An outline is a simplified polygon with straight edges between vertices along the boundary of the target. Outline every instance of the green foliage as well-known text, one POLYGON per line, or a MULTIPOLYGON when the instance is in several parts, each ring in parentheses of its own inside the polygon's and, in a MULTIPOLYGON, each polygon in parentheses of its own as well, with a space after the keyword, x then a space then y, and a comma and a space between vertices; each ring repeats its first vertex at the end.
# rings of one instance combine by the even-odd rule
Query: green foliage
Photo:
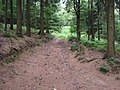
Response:
POLYGON ((70 48, 73 52, 74 51, 78 49, 78 45, 77 42, 72 42, 71 46, 70 44, 70 48))
POLYGON ((31 6, 31 13, 30 11, 31 17, 30 16, 31 23, 31 27, 37 29, 40 27, 40 23, 39 22, 40 18, 39 15, 40 17, 39 13, 40 15, 39 4, 35 4, 37 3, 35 1, 31 6))
POLYGON ((2 35, 5 37, 9 37, 9 38, 14 36, 12 32, 6 32, 2 35))
POLYGON ((0 29, 3 29, 3 25, 4 24, 0 23, 0 29))
POLYGON ((66 26, 64 27, 63 27, 59 30, 56 32, 54 32, 51 34, 58 38, 66 38, 70 35, 69 30, 70 30, 70 26, 66 26), (59 31, 59 32, 58 33, 58 31, 59 31))
POLYGON ((22 28, 22 32, 26 32, 26 27, 24 25, 22 28))
POLYGON ((110 64, 115 64, 117 60, 116 58, 112 57, 111 57, 106 61, 110 64))
POLYGON ((108 59, 107 62, 111 68, 111 70, 115 72, 120 71, 120 63, 119 59, 117 59, 113 57, 112 57, 108 59))
POLYGON ((73 41, 71 40, 78 38, 74 35, 70 35, 66 38, 68 38, 68 41, 73 41))
POLYGON ((17 57, 18 57, 19 53, 19 51, 17 49, 13 48, 10 50, 10 54, 12 54, 8 57, 7 58, 5 61, 7 64, 14 62, 17 57))
POLYGON ((101 65, 99 70, 104 73, 108 73, 109 72, 109 68, 107 64, 103 64, 101 65))
POLYGON ((87 40, 89 39, 85 36, 87 35, 83 35, 83 37, 81 39, 82 43, 87 46, 95 48, 102 51, 105 51, 107 46, 107 41, 103 39, 99 40, 98 41, 96 37, 95 41, 87 40))
POLYGON ((75 25, 73 25, 71 24, 70 32, 71 34, 75 33, 75 25))
POLYGON ((50 39, 56 38, 52 35, 50 34, 49 34, 46 36, 50 39))
MULTIPOLYGON (((98 40, 96 37, 94 41, 88 40, 86 32, 81 32, 81 42, 86 46, 92 47, 97 49, 101 51, 106 51, 107 45, 107 40, 104 39, 98 40)), ((62 27, 60 31, 59 29, 59 32, 55 32, 51 33, 56 37, 61 38, 66 38, 70 41, 74 38, 76 38, 76 35, 73 29, 73 32, 71 32, 71 27, 69 26, 64 26, 66 27, 62 27)), ((116 50, 119 51, 120 51, 120 44, 116 42, 116 50)))
POLYGON ((58 11, 58 7, 55 3, 52 3, 48 4, 45 8, 45 12, 44 19, 45 17, 44 23, 45 29, 50 31, 50 32, 54 31, 58 31, 61 27, 62 23, 61 25, 61 20, 57 14, 57 13, 59 10, 58 11))
POLYGON ((118 42, 116 45, 116 50, 120 52, 120 44, 118 42))
MULTIPOLYGON (((120 22, 118 21, 119 19, 120 18, 116 18, 118 19, 117 21, 116 19, 115 25, 116 29, 115 36, 116 42, 117 40, 120 45, 120 22)), ((120 15, 116 16, 117 17, 120 17, 118 16, 120 15)))

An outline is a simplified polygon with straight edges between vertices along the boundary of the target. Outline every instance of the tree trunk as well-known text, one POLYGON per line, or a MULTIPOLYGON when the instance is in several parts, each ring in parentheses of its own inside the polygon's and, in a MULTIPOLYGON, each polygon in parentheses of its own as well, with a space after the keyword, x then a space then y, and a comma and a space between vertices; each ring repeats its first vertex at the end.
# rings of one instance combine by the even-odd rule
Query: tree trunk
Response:
MULTIPOLYGON (((102 2, 101 1, 102 5, 101 3, 100 15, 101 13, 100 19, 102 31, 101 29, 101 35, 104 35, 104 31, 106 30, 103 29, 105 24, 103 23, 105 22, 104 19, 105 21, 104 16, 104 3, 102 2)), ((103 38, 103 37, 102 36, 102 38, 103 38)))
POLYGON ((38 34, 40 34, 41 38, 44 33, 44 0, 41 0, 40 5, 40 30, 38 34))
POLYGON ((111 57, 115 55, 115 22, 114 9, 114 0, 109 0, 108 5, 108 16, 107 20, 108 18, 107 23, 107 35, 108 33, 107 40, 108 40, 107 53, 108 57, 111 57))
MULTIPOLYGON (((25 6, 26 2, 25 1, 27 0, 22 0, 22 16, 23 20, 22 21, 24 27, 25 25, 25 17, 26 15, 25 10, 25 6)), ((31 1, 32 0, 30 0, 30 1, 31 1)))
MULTIPOLYGON (((50 34, 49 27, 49 22, 47 17, 46 20, 46 33, 49 34, 50 34)), ((45 2, 45 6, 47 9, 49 5, 49 1, 47 0, 45 2)))
POLYGON ((119 21, 120 19, 120 0, 119 1, 119 21))
POLYGON ((81 35, 80 34, 80 0, 74 0, 74 8, 76 15, 76 28, 77 40, 79 43, 81 35))
POLYGON ((2 12, 3 22, 5 25, 5 0, 2 0, 2 12))
POLYGON ((100 0, 98 0, 98 9, 97 7, 98 11, 97 10, 98 14, 98 19, 97 24, 98 28, 97 26, 98 34, 98 40, 100 40, 100 0))
POLYGON ((88 40, 90 40, 90 9, 89 11, 90 7, 90 0, 88 0, 88 33, 87 31, 88 35, 88 40))
POLYGON ((10 0, 10 29, 13 30, 13 0, 10 0))
POLYGON ((78 0, 77 5, 78 3, 77 8, 77 23, 76 21, 77 25, 77 40, 80 41, 80 0, 78 0))
MULTIPOLYGON (((110 13, 108 12, 108 8, 110 8, 108 6, 109 3, 108 4, 109 0, 105 0, 105 11, 106 11, 106 18, 108 18, 108 13, 110 13)), ((107 19, 108 20, 108 19, 107 19)), ((108 22, 107 23, 108 23, 108 22)))
POLYGON ((23 0, 17 0, 17 35, 20 37, 22 37, 22 2, 21 1, 23 0))
POLYGON ((26 0, 26 32, 27 36, 31 36, 30 23, 30 0, 26 0))
MULTIPOLYGON (((35 9, 35 12, 34 15, 35 13, 34 17, 35 21, 34 19, 34 28, 37 29, 37 21, 36 16, 37 18, 37 13, 35 9)), ((34 8, 36 8, 36 1, 34 4, 34 8)))
POLYGON ((8 11, 8 0, 5 0, 5 31, 7 31, 7 21, 8 13, 7 15, 8 11))
POLYGON ((93 9, 93 0, 91 0, 91 28, 92 40, 96 39, 95 38, 94 29, 94 23, 93 18, 94 20, 93 9))

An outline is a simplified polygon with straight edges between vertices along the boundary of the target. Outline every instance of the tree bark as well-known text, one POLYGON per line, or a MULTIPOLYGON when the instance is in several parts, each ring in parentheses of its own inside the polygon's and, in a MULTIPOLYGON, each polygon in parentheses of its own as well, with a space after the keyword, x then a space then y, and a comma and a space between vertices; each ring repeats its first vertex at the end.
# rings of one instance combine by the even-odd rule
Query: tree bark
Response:
POLYGON ((40 5, 40 30, 38 34, 40 34, 41 38, 43 36, 44 32, 44 0, 41 0, 40 5))
POLYGON ((5 0, 2 0, 2 12, 3 22, 5 25, 5 0))
POLYGON ((98 34, 98 40, 100 40, 100 0, 98 0, 98 9, 97 7, 98 11, 97 10, 98 14, 98 19, 97 24, 98 28, 97 26, 98 34))
MULTIPOLYGON (((46 33, 49 34, 50 34, 49 27, 49 22, 47 17, 46 20, 46 33)), ((49 5, 49 1, 47 0, 45 2, 45 6, 47 9, 49 5)))
POLYGON ((27 36, 31 36, 30 23, 30 0, 26 0, 26 32, 27 36))
MULTIPOLYGON (((37 13, 35 9, 35 13, 34 20, 35 18, 34 23, 34 28, 37 29, 37 18, 36 20, 37 13)), ((36 1, 34 4, 34 8, 36 8, 36 1)))
POLYGON ((22 0, 17 0, 17 35, 20 37, 22 37, 22 0))
POLYGON ((90 9, 89 11, 90 7, 90 0, 88 0, 88 21, 87 19, 88 23, 88 33, 87 31, 88 35, 88 40, 90 40, 90 9))
POLYGON ((22 16, 23 20, 22 20, 24 27, 25 25, 25 15, 26 17, 25 6, 26 2, 25 1, 27 0, 22 0, 22 16))
POLYGON ((80 0, 78 0, 78 7, 77 20, 77 36, 79 42, 80 40, 80 36, 81 38, 80 31, 80 0))
POLYGON ((77 40, 79 43, 81 35, 80 34, 80 0, 75 0, 74 3, 74 8, 76 15, 76 28, 77 40))
POLYGON ((5 31, 7 31, 7 23, 8 11, 8 0, 5 0, 5 31))
POLYGON ((95 38, 94 27, 94 23, 93 19, 94 21, 93 9, 93 0, 91 0, 91 27, 92 39, 93 41, 95 38))
POLYGON ((114 0, 109 0, 108 5, 108 12, 107 16, 108 14, 107 20, 108 18, 107 23, 107 32, 108 36, 107 37, 108 43, 107 50, 107 54, 109 57, 113 57, 115 54, 115 22, 114 9, 114 0))
POLYGON ((13 30, 13 0, 10 0, 10 29, 13 30))

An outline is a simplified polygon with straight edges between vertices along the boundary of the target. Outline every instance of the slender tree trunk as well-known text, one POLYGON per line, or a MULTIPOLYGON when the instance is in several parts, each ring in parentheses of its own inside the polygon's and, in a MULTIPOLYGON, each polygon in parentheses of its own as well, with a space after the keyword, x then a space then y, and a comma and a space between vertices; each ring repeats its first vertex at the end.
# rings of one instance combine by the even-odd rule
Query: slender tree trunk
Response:
POLYGON ((109 0, 108 5, 108 16, 107 20, 108 18, 107 22, 108 20, 107 25, 108 28, 107 29, 107 34, 108 34, 107 38, 108 42, 107 50, 107 54, 110 58, 111 57, 115 55, 115 22, 114 9, 114 0, 109 0))
POLYGON ((25 25, 25 15, 26 17, 25 8, 25 3, 26 5, 25 1, 27 0, 22 0, 22 19, 24 20, 22 20, 24 27, 25 25))
POLYGON ((31 36, 30 23, 30 0, 26 0, 26 32, 27 36, 31 36))
POLYGON ((73 1, 74 5, 74 9, 76 14, 76 27, 77 25, 76 29, 77 39, 78 43, 80 40, 80 35, 81 37, 80 32, 80 0, 75 0, 73 1))
MULTIPOLYGON (((47 23, 46 28, 46 33, 49 34, 50 33, 49 28, 49 22, 47 17, 46 19, 46 25, 47 23)), ((49 4, 48 0, 46 0, 45 3, 45 7, 48 8, 49 4)))
POLYGON ((7 15, 8 11, 8 0, 5 0, 5 31, 7 31, 7 21, 8 13, 7 15))
POLYGON ((90 14, 90 9, 89 11, 90 7, 90 0, 88 0, 88 40, 90 40, 90 17, 91 19, 90 14))
POLYGON ((77 11, 77 23, 76 21, 77 25, 77 40, 80 41, 80 36, 81 38, 80 31, 80 0, 78 0, 77 11))
POLYGON ((120 0, 119 1, 119 21, 120 19, 120 0))
POLYGON ((44 32, 44 0, 41 0, 40 5, 40 30, 38 34, 40 34, 41 38, 43 36, 44 32))
MULTIPOLYGON (((37 22, 36 15, 37 13, 35 9, 35 13, 34 20, 35 18, 34 23, 34 28, 37 29, 37 22)), ((36 10, 36 3, 35 1, 34 7, 36 10)))
POLYGON ((91 27, 92 39, 93 41, 95 39, 94 28, 94 23, 93 18, 94 20, 93 9, 93 0, 91 0, 91 20, 92 18, 91 23, 91 27))
POLYGON ((77 40, 79 43, 80 39, 80 35, 81 37, 80 32, 80 0, 74 0, 73 4, 74 2, 74 8, 76 15, 76 28, 77 40))
POLYGON ((3 22, 5 25, 5 0, 2 0, 2 12, 3 22))
POLYGON ((20 37, 22 37, 22 0, 17 0, 17 35, 20 37))
POLYGON ((99 28, 100 24, 100 0, 98 0, 98 19, 97 24, 98 28, 97 26, 98 32, 98 40, 100 40, 100 26, 99 28))
POLYGON ((10 0, 10 29, 13 30, 13 0, 10 0))
POLYGON ((104 35, 104 30, 103 32, 104 28, 103 30, 104 26, 104 21, 105 23, 104 18, 104 3, 102 1, 101 4, 102 2, 100 12, 101 16, 100 16, 101 28, 102 28, 101 33, 102 34, 104 35))

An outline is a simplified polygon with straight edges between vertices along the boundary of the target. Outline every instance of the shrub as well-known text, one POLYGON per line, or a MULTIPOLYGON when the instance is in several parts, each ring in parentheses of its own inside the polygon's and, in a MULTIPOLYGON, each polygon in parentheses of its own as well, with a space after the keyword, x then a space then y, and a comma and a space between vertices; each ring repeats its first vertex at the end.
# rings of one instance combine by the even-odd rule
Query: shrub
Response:
POLYGON ((104 73, 110 72, 109 71, 108 65, 104 64, 101 65, 99 70, 104 73))
POLYGON ((110 64, 115 64, 117 61, 118 60, 113 57, 111 57, 106 61, 110 64))
POLYGON ((50 39, 56 38, 52 35, 50 34, 49 34, 46 36, 50 39))
POLYGON ((13 37, 13 36, 12 32, 6 32, 2 35, 5 37, 13 37))
POLYGON ((71 41, 78 38, 74 35, 70 35, 66 38, 68 38, 68 41, 71 41))
POLYGON ((0 23, 0 29, 3 29, 3 25, 4 24, 0 23))
POLYGON ((73 42, 70 47, 72 51, 74 51, 78 49, 78 44, 75 42, 73 42))
POLYGON ((100 41, 96 39, 94 40, 96 41, 87 40, 89 39, 85 36, 84 35, 81 39, 82 43, 86 46, 92 47, 97 49, 100 50, 105 51, 107 46, 107 41, 103 39, 100 40, 100 41))

